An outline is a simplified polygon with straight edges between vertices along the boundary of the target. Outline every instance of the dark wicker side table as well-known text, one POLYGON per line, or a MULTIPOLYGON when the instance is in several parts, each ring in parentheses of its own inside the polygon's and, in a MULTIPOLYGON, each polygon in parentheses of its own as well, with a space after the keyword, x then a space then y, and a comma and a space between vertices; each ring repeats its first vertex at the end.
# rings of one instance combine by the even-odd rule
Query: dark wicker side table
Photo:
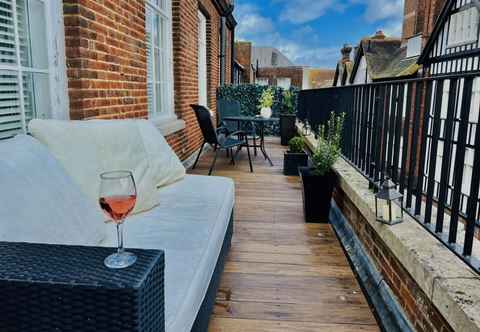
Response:
POLYGON ((55 331, 96 331, 100 332, 121 331, 164 331, 164 252, 155 250, 128 250, 137 254, 138 260, 132 267, 120 270, 107 269, 103 264, 103 259, 116 249, 108 248, 0 242, 0 332, 55 331))

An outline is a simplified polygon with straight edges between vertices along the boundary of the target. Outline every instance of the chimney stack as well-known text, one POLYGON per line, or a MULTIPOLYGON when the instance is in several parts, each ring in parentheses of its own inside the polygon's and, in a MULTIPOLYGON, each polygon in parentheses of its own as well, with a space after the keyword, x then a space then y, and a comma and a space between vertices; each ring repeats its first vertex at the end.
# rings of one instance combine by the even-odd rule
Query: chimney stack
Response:
POLYGON ((352 46, 348 44, 344 44, 343 48, 341 50, 342 57, 341 61, 344 63, 345 62, 350 61, 350 54, 352 50, 352 46))
POLYGON ((386 37, 383 31, 382 30, 378 30, 372 38, 371 36, 371 39, 380 40, 382 40, 386 38, 386 37))

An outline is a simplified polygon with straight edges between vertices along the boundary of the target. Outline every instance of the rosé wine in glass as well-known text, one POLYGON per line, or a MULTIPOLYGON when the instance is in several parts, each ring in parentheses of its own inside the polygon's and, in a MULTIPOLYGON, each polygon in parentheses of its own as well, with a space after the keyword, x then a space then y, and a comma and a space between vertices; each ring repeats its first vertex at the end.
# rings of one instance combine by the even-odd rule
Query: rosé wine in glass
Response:
POLYGON ((123 226, 124 219, 134 210, 137 195, 135 182, 132 172, 128 171, 114 171, 100 174, 101 179, 99 201, 100 206, 107 216, 116 224, 118 245, 117 252, 107 257, 104 262, 107 267, 117 269, 128 267, 135 263, 137 258, 134 254, 124 251, 123 226))
POLYGON ((118 196, 113 196, 101 197, 99 201, 100 205, 102 209, 108 217, 112 219, 112 221, 116 223, 120 223, 130 214, 134 207, 136 202, 136 195, 120 195, 118 196))

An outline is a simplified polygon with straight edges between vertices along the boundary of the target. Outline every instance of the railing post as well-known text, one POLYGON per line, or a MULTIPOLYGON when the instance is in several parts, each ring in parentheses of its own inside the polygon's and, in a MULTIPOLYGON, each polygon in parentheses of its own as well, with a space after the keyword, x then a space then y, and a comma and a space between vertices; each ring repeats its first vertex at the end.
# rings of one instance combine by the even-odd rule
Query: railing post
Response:
POLYGON ((448 204, 447 199, 447 193, 450 176, 451 156, 451 150, 453 129, 453 125, 457 102, 457 93, 458 79, 452 79, 450 82, 449 98, 448 102, 447 117, 445 121, 443 140, 444 139, 443 145, 442 164, 440 180, 440 188, 437 205, 437 218, 435 228, 436 233, 443 233, 444 212, 445 208, 448 204))
POLYGON ((444 80, 440 80, 436 82, 435 96, 433 114, 433 130, 430 145, 429 163, 428 180, 426 200, 425 207, 426 205, 425 212, 424 221, 426 224, 430 224, 431 220, 433 200, 435 185, 435 178, 436 162, 441 123, 440 116, 442 106, 443 94, 443 89, 445 82, 444 80))
POLYGON ((423 192, 424 174, 426 156, 427 142, 430 115, 429 114, 431 103, 431 99, 433 86, 432 81, 429 81, 424 84, 422 83, 423 88, 425 91, 425 98, 423 101, 423 107, 421 107, 423 114, 421 142, 419 161, 419 165, 417 183, 417 187, 415 193, 416 200, 415 203, 415 208, 414 215, 421 215, 421 208, 423 192))
POLYGON ((412 106, 412 83, 407 83, 407 99, 405 107, 405 116, 403 119, 403 125, 402 148, 401 165, 400 174, 399 187, 399 191, 403 194, 405 188, 406 180, 406 172, 408 164, 408 151, 410 139, 410 121, 412 106))
POLYGON ((473 78, 469 78, 464 81, 463 88, 463 93, 460 118, 460 122, 458 130, 458 137, 456 147, 454 173, 454 180, 451 210, 451 216, 448 242, 451 244, 456 242, 458 225, 459 213, 460 209, 459 209, 461 194, 463 176, 466 142, 471 101, 473 82, 473 78))
POLYGON ((418 175, 416 171, 417 167, 417 162, 418 146, 417 148, 419 130, 421 115, 421 105, 423 93, 424 92, 420 82, 415 83, 415 103, 412 116, 411 117, 413 120, 413 125, 411 139, 411 144, 409 160, 409 170, 407 180, 408 181, 407 188, 406 207, 411 209, 412 201, 413 191, 417 181, 418 175))
POLYGON ((398 183, 399 179, 398 171, 399 167, 400 159, 400 145, 402 130, 402 120, 403 116, 405 84, 403 83, 399 83, 399 90, 397 108, 397 112, 395 122, 395 135, 394 142, 393 163, 394 167, 392 177, 394 182, 398 183))

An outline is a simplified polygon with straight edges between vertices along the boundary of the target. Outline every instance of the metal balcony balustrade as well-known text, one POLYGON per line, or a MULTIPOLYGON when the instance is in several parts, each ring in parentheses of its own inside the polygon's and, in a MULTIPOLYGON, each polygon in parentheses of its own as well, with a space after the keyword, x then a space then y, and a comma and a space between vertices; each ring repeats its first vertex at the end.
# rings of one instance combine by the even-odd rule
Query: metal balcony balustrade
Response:
POLYGON ((397 184, 397 188, 404 196, 404 210, 479 273, 480 269, 479 256, 474 245, 478 240, 480 168, 480 131, 478 127, 480 110, 480 73, 384 82, 351 86, 302 91, 299 96, 299 119, 314 131, 327 120, 331 111, 346 114, 342 150, 343 157, 374 184, 388 176, 397 184))

